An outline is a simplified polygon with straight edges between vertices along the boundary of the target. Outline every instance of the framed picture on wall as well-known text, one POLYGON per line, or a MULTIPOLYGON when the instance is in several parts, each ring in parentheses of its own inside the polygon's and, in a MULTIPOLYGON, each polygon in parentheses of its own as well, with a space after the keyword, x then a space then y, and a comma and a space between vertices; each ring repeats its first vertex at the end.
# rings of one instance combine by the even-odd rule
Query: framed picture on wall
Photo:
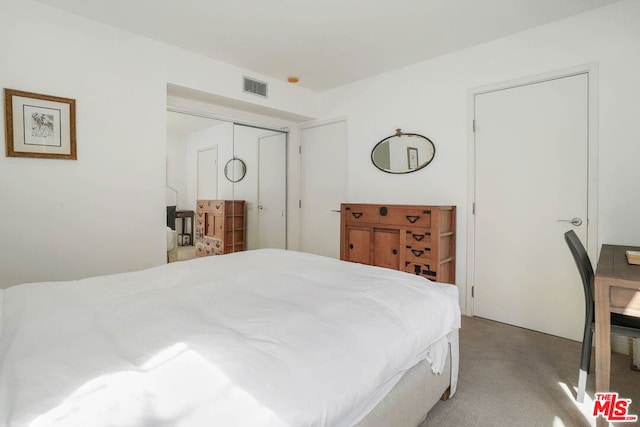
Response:
POLYGON ((76 147, 75 101, 71 99, 33 93, 9 89, 5 89, 5 117, 6 151, 7 157, 27 157, 69 159, 77 160, 76 147))
POLYGON ((417 168, 418 164, 418 149, 415 147, 407 147, 407 151, 408 167, 409 170, 414 170, 417 168))

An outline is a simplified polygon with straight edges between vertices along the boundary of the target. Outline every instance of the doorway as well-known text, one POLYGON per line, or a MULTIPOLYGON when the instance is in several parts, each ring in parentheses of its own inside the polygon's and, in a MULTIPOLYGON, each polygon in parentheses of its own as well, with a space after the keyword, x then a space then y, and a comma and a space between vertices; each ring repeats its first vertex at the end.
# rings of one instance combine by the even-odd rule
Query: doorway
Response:
POLYGON ((575 340, 581 340, 584 317, 584 299, 581 281, 562 234, 572 228, 587 246, 593 249, 594 223, 594 181, 593 166, 595 152, 590 130, 592 125, 590 90, 590 72, 579 72, 475 93, 473 97, 474 119, 474 174, 473 199, 475 213, 471 225, 471 310, 473 315, 575 340))

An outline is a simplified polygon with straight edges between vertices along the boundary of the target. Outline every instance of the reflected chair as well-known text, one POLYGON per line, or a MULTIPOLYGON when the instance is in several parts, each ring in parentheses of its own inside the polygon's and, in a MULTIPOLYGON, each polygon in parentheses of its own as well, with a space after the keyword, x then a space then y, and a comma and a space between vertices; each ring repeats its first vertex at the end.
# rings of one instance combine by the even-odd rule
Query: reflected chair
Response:
MULTIPOLYGON (((572 230, 565 233, 565 240, 573 256, 582 280, 584 290, 585 302, 585 318, 584 331, 582 345, 580 371, 578 384, 577 401, 582 403, 584 399, 587 377, 590 368, 593 334, 595 329, 594 316, 594 273, 593 268, 586 251, 582 243, 574 231, 572 230)), ((615 313, 611 313, 611 333, 616 334, 640 338, 640 318, 632 317, 615 313)))

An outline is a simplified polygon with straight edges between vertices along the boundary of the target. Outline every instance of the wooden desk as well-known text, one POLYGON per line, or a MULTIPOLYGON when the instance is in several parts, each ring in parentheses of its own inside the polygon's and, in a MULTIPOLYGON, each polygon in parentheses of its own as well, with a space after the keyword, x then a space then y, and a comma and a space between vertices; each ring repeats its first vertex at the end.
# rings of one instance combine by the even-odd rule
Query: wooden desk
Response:
POLYGON ((175 218, 181 218, 182 226, 182 235, 186 234, 185 231, 186 219, 189 218, 190 220, 189 230, 190 230, 189 234, 190 236, 189 245, 194 245, 193 237, 194 219, 194 210, 177 210, 175 218))
MULTIPOLYGON (((610 392, 611 335, 610 312, 620 313, 626 315, 640 317, 640 265, 631 265, 627 263, 625 250, 640 250, 638 247, 611 245, 602 245, 595 276, 595 285, 594 293, 595 311, 596 369, 596 392, 610 392)), ((598 425, 602 425, 605 421, 602 417, 598 417, 598 425)))

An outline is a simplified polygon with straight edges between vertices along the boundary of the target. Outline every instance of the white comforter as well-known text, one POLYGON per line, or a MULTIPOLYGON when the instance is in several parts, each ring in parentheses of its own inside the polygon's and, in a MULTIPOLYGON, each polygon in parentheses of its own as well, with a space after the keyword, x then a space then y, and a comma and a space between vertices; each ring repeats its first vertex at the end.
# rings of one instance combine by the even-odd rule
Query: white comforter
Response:
POLYGON ((461 325, 456 288, 408 274, 290 251, 258 250, 165 265, 147 270, 75 281, 18 285, 0 294, 0 426, 78 426, 348 426, 360 421, 385 395, 406 370, 424 358, 431 358, 434 370, 442 369, 443 349, 447 334, 461 325))

